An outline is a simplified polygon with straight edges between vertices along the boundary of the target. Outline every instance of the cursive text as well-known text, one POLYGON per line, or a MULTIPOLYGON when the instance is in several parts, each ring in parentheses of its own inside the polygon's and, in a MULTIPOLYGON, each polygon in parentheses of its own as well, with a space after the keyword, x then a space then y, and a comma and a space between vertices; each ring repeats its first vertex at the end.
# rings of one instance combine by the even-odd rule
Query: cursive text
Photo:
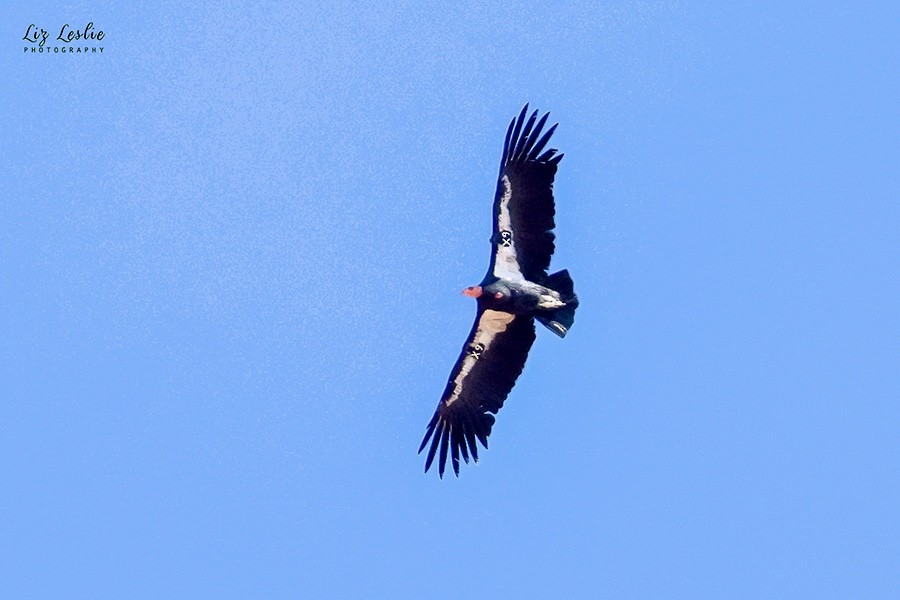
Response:
POLYGON ((57 39, 65 43, 69 43, 83 39, 88 40, 88 39, 100 41, 105 37, 105 33, 101 30, 97 31, 92 31, 94 25, 93 22, 89 22, 83 30, 71 30, 68 23, 64 24, 61 29, 57 39))
POLYGON ((48 32, 42 28, 37 28, 35 24, 30 24, 27 29, 23 40, 33 43, 38 43, 40 47, 43 47, 48 38, 48 32))

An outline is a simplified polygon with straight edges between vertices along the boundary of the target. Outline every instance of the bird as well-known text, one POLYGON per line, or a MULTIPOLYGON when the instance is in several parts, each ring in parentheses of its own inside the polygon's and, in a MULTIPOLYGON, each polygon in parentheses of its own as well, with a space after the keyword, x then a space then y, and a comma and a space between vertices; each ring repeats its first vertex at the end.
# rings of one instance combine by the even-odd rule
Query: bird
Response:
POLYGON ((554 147, 544 151, 558 124, 554 124, 542 134, 549 112, 537 120, 537 109, 529 116, 527 102, 519 114, 511 120, 505 138, 493 206, 493 223, 489 266, 481 283, 464 289, 461 294, 477 300, 476 318, 420 445, 419 454, 427 447, 425 473, 430 469, 437 455, 439 476, 443 478, 449 455, 454 475, 459 476, 460 460, 478 462, 478 441, 486 449, 495 418, 522 371, 530 349, 536 338, 535 319, 562 339, 573 326, 578 301, 572 279, 566 269, 547 275, 551 257, 555 249, 553 182, 562 155, 554 147))

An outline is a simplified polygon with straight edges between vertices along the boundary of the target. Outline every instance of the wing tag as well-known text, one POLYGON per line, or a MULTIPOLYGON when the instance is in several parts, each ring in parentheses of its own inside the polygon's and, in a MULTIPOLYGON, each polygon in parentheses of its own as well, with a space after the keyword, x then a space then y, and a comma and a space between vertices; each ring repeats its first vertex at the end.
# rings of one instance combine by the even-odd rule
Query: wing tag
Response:
POLYGON ((469 346, 467 351, 467 355, 472 357, 476 359, 480 358, 485 349, 484 345, 480 343, 474 343, 469 346))

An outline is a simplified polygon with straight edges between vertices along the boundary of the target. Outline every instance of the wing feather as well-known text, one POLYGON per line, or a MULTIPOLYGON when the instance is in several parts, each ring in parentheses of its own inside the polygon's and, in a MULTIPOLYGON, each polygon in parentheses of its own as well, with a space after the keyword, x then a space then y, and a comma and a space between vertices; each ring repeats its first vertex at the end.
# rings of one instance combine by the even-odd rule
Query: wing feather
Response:
POLYGON ((425 470, 429 471, 439 447, 438 465, 439 475, 443 476, 449 454, 454 473, 458 476, 460 452, 467 463, 469 454, 477 463, 478 457, 476 439, 486 448, 488 436, 495 421, 494 415, 499 411, 521 372, 535 337, 534 322, 532 317, 479 308, 475 322, 453 370, 434 415, 428 425, 419 452, 431 441, 426 460, 425 470))
POLYGON ((515 158, 515 153, 514 149, 517 147, 520 133, 528 107, 527 103, 522 109, 518 117, 515 121, 515 125, 510 143, 513 150, 512 154, 507 156, 507 161, 515 158))
POLYGON ((430 426, 420 448, 419 452, 421 452, 429 438, 433 433, 432 442, 427 453, 425 469, 427 471, 430 467, 435 457, 435 455, 441 435, 441 431, 435 427, 439 422, 439 417, 436 412, 432 419, 433 425, 430 426))
POLYGON ((514 118, 510 123, 506 135, 504 145, 503 156, 502 154, 501 164, 505 164, 508 158, 509 154, 509 146, 514 126, 515 120, 514 118))
POLYGON ((466 440, 468 447, 470 453, 474 462, 478 463, 478 454, 475 433, 475 427, 471 417, 467 417, 467 426, 465 430, 466 440))
POLYGON ((516 160, 520 160, 524 150, 530 139, 529 137, 536 120, 538 112, 536 109, 530 117, 520 135, 518 144, 516 145, 516 149, 513 158, 516 160))
MULTIPOLYGON (((538 142, 536 142, 531 152, 529 153, 528 160, 532 161, 536 161, 539 154, 544 148, 549 141, 550 138, 557 128, 558 124, 554 124, 541 138, 538 142)), ((549 114, 550 113, 546 113, 537 128, 539 132, 541 130, 549 114)))
POLYGON ((460 453, 465 463, 469 464, 469 456, 468 452, 466 438, 465 436, 466 428, 464 420, 461 424, 461 431, 457 438, 457 444, 459 448, 460 453))
POLYGON ((449 426, 442 427, 442 432, 440 445, 439 472, 439 476, 442 478, 445 468, 446 463, 450 430, 449 426))

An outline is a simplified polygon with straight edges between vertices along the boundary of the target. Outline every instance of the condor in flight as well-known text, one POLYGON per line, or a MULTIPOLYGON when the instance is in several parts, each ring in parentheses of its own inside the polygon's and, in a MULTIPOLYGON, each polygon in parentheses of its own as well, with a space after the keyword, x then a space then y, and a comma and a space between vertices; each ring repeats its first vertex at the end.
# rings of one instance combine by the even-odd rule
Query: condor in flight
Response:
POLYGON ((429 444, 425 466, 427 472, 439 451, 438 468, 442 478, 449 453, 454 473, 458 476, 461 456, 468 463, 470 455, 477 463, 478 455, 476 439, 485 447, 497 414, 520 374, 535 338, 534 318, 563 338, 573 324, 578 302, 569 273, 565 270, 548 275, 547 271, 554 248, 554 201, 552 189, 557 166, 563 156, 553 148, 543 151, 557 125, 540 135, 550 113, 537 120, 537 110, 526 119, 528 104, 510 124, 505 139, 493 209, 493 229, 490 262, 486 275, 480 284, 466 288, 462 293, 477 300, 476 319, 419 448, 420 453, 429 444))

